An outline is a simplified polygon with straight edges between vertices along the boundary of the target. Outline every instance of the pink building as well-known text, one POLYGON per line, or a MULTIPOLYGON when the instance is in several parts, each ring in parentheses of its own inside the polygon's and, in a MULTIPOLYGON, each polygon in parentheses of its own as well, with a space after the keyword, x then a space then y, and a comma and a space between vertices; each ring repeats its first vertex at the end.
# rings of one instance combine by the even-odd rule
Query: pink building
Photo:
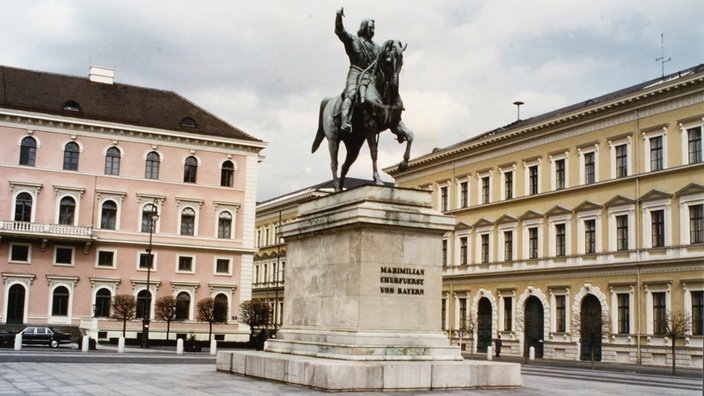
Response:
POLYGON ((0 230, 0 323, 78 326, 94 338, 105 339, 121 335, 123 322, 110 319, 112 298, 119 294, 133 295, 137 300, 137 318, 127 324, 127 338, 141 337, 144 308, 151 291, 150 315, 151 321, 150 339, 166 338, 166 323, 155 319, 154 300, 167 294, 177 298, 177 321, 171 323, 172 340, 176 333, 190 333, 202 339, 207 338, 208 322, 197 321, 196 302, 209 296, 222 303, 228 323, 213 326, 218 339, 247 341, 250 328, 236 321, 240 303, 251 298, 257 169, 265 143, 223 121, 174 92, 113 83, 113 70, 91 67, 89 79, 6 67, 0 67, 0 230), (153 262, 150 270, 150 239, 153 262))

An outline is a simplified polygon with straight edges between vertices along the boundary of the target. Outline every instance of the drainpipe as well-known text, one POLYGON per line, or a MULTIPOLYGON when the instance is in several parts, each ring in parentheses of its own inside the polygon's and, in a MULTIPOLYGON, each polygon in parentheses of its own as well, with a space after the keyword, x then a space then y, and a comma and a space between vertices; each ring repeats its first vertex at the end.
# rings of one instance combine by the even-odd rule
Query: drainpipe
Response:
POLYGON ((637 270, 636 309, 637 309, 636 320, 637 341, 636 345, 637 349, 636 354, 637 360, 637 364, 641 365, 642 361, 641 350, 641 318, 642 314, 641 309, 642 288, 641 279, 641 242, 642 236, 641 229, 642 217, 639 180, 640 182, 639 155, 639 144, 640 139, 639 132, 639 114, 637 108, 635 111, 635 123, 634 150, 635 168, 635 211, 634 215, 635 227, 636 261, 637 259, 637 270))

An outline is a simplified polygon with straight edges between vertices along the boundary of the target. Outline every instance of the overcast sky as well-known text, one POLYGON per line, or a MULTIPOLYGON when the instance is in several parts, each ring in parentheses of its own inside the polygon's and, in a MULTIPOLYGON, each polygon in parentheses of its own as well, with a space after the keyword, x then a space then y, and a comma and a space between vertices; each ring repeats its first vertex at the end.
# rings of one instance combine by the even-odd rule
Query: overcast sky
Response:
MULTIPOLYGON (((355 34, 363 18, 376 19, 376 43, 395 38, 407 44, 400 84, 405 107, 404 119, 415 135, 412 158, 515 121, 517 113, 513 101, 522 100, 521 118, 527 118, 661 76, 661 38, 664 34, 665 74, 704 63, 704 12, 701 0, 488 1, 448 0, 419 1, 399 0, 339 1, 321 0, 241 1, 237 0, 167 1, 160 0, 118 1, 73 0, 21 1, 0 0, 3 18, 0 28, 0 65, 86 77, 90 64, 115 68, 115 82, 175 91, 253 136, 268 142, 259 173, 257 200, 264 200, 330 179, 329 158, 325 144, 313 155, 309 151, 316 131, 320 99, 341 93, 349 63, 342 45, 333 32, 335 11, 344 5, 346 30, 355 34)), ((379 167, 398 163, 404 149, 385 131, 380 138, 379 167)), ((350 172, 351 177, 370 178, 372 169, 366 146, 350 172)), ((393 180, 383 173, 384 181, 393 180)))

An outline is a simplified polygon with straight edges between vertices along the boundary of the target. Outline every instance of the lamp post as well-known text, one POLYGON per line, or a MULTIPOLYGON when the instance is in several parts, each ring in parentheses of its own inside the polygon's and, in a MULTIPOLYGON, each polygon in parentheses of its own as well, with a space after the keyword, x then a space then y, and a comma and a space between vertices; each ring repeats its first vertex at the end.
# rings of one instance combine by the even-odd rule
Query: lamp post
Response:
POLYGON ((156 199, 151 208, 151 212, 149 216, 150 223, 149 224, 149 241, 147 249, 147 261, 148 265, 147 270, 147 280, 146 284, 147 296, 144 300, 142 328, 142 348, 148 348, 149 338, 150 312, 151 295, 150 286, 150 276, 153 263, 152 244, 152 240, 155 224, 159 216, 157 212, 156 199))

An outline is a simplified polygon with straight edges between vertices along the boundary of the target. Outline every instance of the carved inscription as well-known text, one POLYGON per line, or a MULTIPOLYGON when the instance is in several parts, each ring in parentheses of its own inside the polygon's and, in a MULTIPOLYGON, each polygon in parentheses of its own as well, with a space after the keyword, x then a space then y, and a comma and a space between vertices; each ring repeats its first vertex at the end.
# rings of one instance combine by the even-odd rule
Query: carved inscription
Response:
POLYGON ((382 266, 380 269, 380 294, 387 294, 410 295, 424 295, 425 270, 423 269, 404 267, 396 267, 382 266))

